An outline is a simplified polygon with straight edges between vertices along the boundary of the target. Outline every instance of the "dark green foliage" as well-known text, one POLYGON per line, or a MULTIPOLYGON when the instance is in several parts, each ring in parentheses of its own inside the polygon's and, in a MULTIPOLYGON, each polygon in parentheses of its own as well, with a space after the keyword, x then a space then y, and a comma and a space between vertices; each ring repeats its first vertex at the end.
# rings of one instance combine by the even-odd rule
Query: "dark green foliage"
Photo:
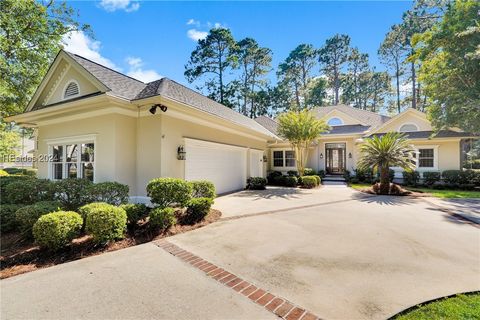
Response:
POLYGON ((31 237, 32 228, 36 221, 43 215, 61 210, 61 204, 57 202, 53 201, 42 201, 34 204, 22 207, 16 211, 15 215, 15 219, 22 234, 26 237, 31 237))
POLYGON ((178 205, 184 207, 192 197, 192 193, 193 189, 191 184, 185 180, 173 178, 158 178, 150 181, 147 186, 147 194, 151 199, 152 202, 161 208, 164 208, 173 205, 178 205))
POLYGON ((2 204, 7 203, 8 203, 8 200, 6 194, 6 189, 8 185, 15 182, 28 180, 32 179, 32 178, 28 176, 16 175, 11 175, 7 176, 0 176, 0 200, 2 204))
POLYGON ((246 188, 250 190, 262 190, 266 189, 267 179, 266 179, 262 177, 251 177, 247 179, 247 186, 246 188))
MULTIPOLYGON (((1 197, 5 196, 5 200, 7 203, 28 205, 40 201, 48 201, 53 199, 53 195, 54 191, 53 184, 51 181, 44 179, 26 178, 28 179, 17 179, 17 181, 10 182, 5 188, 5 192, 1 197)), ((9 178, 13 176, 11 176, 4 178, 9 178)))
POLYGON ((268 184, 274 185, 278 184, 279 180, 283 175, 281 172, 277 171, 270 171, 267 176, 267 180, 268 184))
POLYGON ((315 175, 315 170, 314 170, 311 168, 305 168, 304 171, 304 176, 310 176, 315 175))
POLYGON ((212 182, 204 180, 200 180, 202 181, 191 181, 190 183, 192 187, 193 190, 192 195, 193 198, 200 198, 204 197, 214 199, 216 196, 216 192, 214 184, 212 182))
POLYGON ((56 250, 65 246, 73 240, 78 235, 83 223, 81 216, 78 213, 70 211, 59 211, 41 216, 33 226, 33 235, 36 243, 42 247, 52 250, 56 250))
POLYGON ((403 178, 403 183, 404 185, 413 186, 417 186, 420 178, 420 176, 419 172, 415 171, 404 171, 402 172, 403 178))
POLYGON ((423 172, 422 175, 424 184, 428 186, 431 186, 440 181, 441 176, 440 172, 423 172))
POLYGON ((22 205, 16 204, 4 204, 0 205, 0 230, 2 233, 14 231, 17 227, 17 224, 15 216, 15 212, 22 207, 22 205))
POLYGON ((351 174, 349 170, 345 170, 344 175, 343 173, 343 177, 347 183, 348 181, 349 183, 351 176, 351 174))
POLYGON ((480 173, 472 170, 467 170, 463 171, 459 170, 447 170, 442 172, 442 177, 446 184, 472 184, 479 185, 480 183, 480 173))
POLYGON ((358 180, 360 182, 371 183, 374 181, 374 177, 373 170, 371 169, 362 169, 358 168, 354 170, 355 174, 355 176, 358 180))
MULTIPOLYGON (((150 224, 153 228, 166 229, 176 224, 175 210, 172 208, 168 207, 164 208, 159 207, 152 210, 151 211, 149 216, 150 218, 149 220, 150 224)), ((200 198, 195 198, 191 200, 198 199, 202 199, 200 198)))
POLYGON ((213 200, 209 198, 194 198, 189 201, 187 208, 185 222, 189 224, 193 224, 202 220, 207 216, 213 203, 213 200))
POLYGON ((317 173, 318 176, 323 179, 324 177, 325 179, 325 170, 319 170, 317 173))
POLYGON ((70 210, 75 211, 80 207, 92 201, 90 190, 93 184, 90 180, 84 179, 69 178, 55 182, 55 199, 59 201, 66 210, 70 210))
POLYGON ((91 197, 90 201, 105 202, 114 205, 118 205, 123 204, 128 202, 129 189, 128 185, 121 184, 117 182, 100 182, 102 183, 97 183, 90 186, 89 190, 91 197))
POLYGON ((298 177, 298 172, 295 170, 289 170, 288 172, 287 170, 287 175, 289 176, 293 176, 298 177))
POLYGON ((290 187, 296 187, 298 183, 298 178, 295 176, 286 176, 285 179, 285 186, 290 187))
POLYGON ((138 221, 148 216, 149 212, 149 208, 144 204, 124 204, 120 206, 120 207, 126 211, 128 224, 130 226, 135 226, 138 221))
POLYGON ((95 243, 103 244, 113 240, 124 238, 124 232, 126 228, 127 219, 127 215, 124 209, 105 203, 97 203, 94 205, 83 207, 83 210, 86 214, 86 232, 92 236, 95 243))
POLYGON ((303 176, 302 179, 302 185, 303 187, 308 189, 317 187, 318 186, 317 179, 316 180, 315 176, 303 176))

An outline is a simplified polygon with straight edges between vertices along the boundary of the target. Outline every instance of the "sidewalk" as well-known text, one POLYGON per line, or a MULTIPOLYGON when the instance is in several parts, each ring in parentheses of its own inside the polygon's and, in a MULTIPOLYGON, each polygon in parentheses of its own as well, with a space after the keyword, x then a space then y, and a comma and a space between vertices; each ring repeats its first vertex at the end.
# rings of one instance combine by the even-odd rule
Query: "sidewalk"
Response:
POLYGON ((425 197, 424 200, 436 206, 450 211, 463 217, 468 220, 477 224, 480 224, 480 199, 446 199, 431 197, 425 197))

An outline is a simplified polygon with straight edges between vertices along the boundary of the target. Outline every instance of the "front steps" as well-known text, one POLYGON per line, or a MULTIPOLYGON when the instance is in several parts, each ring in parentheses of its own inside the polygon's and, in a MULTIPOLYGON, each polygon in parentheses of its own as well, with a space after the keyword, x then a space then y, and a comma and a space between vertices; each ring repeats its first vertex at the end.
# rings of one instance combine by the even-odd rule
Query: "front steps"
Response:
POLYGON ((335 182, 346 182, 346 181, 342 175, 326 175, 322 180, 322 181, 335 182))

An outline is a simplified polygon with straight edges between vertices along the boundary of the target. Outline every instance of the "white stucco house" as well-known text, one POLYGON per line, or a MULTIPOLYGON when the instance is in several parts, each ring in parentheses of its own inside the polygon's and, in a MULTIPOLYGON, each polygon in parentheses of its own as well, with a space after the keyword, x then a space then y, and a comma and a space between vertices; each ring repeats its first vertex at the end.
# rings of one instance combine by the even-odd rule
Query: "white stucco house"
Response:
MULTIPOLYGON (((132 201, 147 201, 145 187, 149 180, 158 177, 176 177, 189 180, 205 179, 213 181, 219 194, 242 189, 250 176, 265 176, 268 170, 295 171, 295 157, 288 144, 276 135, 276 121, 265 117, 250 119, 168 78, 164 78, 148 83, 144 83, 77 55, 62 50, 55 59, 24 113, 8 118, 21 126, 36 128, 35 155, 48 155, 36 163, 40 178, 63 179, 69 177, 87 178, 95 182, 116 181, 129 185, 132 201)), ((366 136, 392 131, 406 132, 419 152, 418 170, 460 169, 460 143, 471 136, 459 130, 444 130, 431 139, 432 127, 423 113, 410 109, 392 118, 347 106, 341 105, 314 109, 319 118, 324 118, 333 128, 313 146, 308 166, 334 174, 353 169, 359 157, 358 147, 366 136)))

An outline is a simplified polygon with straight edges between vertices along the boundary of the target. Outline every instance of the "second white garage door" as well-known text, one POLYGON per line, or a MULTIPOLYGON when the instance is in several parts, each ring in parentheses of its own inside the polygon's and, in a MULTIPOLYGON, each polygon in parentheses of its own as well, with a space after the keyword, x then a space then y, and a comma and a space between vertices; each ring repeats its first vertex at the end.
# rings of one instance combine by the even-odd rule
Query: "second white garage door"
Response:
POLYGON ((247 149, 245 148, 210 142, 192 139, 185 139, 186 158, 185 163, 185 179, 190 181, 193 180, 208 180, 214 183, 217 194, 243 189, 246 184, 246 179, 247 149))

